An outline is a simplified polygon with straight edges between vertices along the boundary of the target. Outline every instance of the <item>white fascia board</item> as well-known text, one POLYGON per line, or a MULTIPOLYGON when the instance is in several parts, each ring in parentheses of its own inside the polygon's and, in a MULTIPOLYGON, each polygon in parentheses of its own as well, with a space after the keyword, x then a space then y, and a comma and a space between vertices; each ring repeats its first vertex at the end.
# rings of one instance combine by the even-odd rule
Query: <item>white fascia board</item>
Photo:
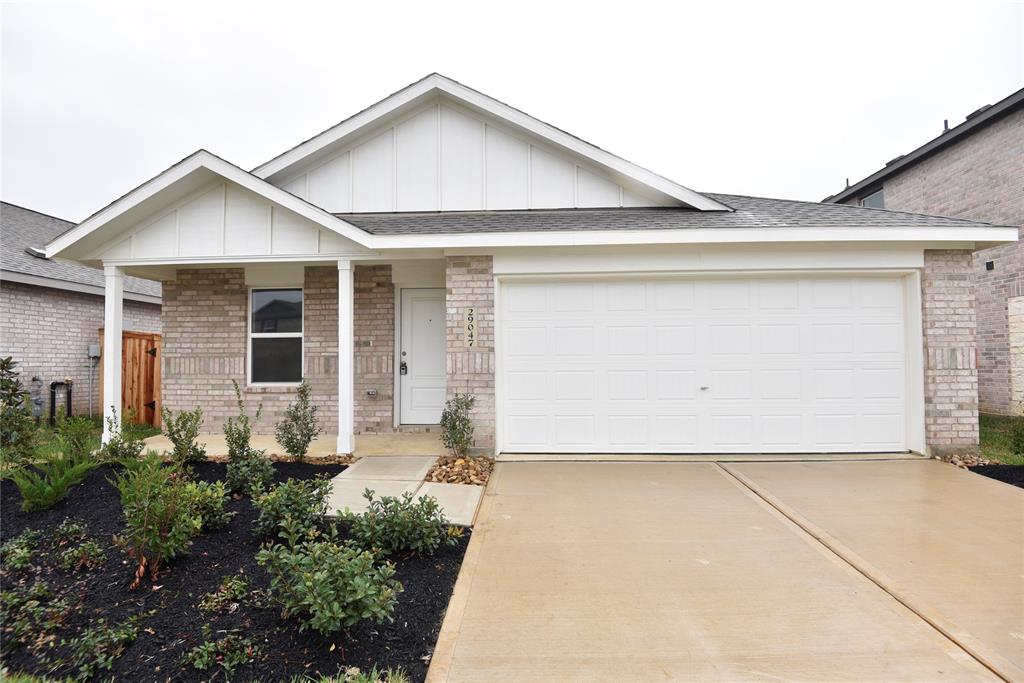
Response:
POLYGON ((88 218, 73 229, 63 234, 47 245, 45 251, 47 258, 52 258, 91 233, 201 168, 206 169, 363 246, 367 246, 372 237, 366 232, 286 191, 281 189, 205 150, 199 150, 88 218))
POLYGON ((488 113, 513 126, 528 132, 584 158, 700 210, 732 211, 729 207, 612 154, 518 110, 439 74, 432 74, 271 160, 253 170, 253 174, 265 179, 282 172, 321 150, 386 117, 407 104, 435 92, 443 93, 461 103, 488 113))
POLYGON ((529 247, 622 245, 696 244, 874 242, 878 243, 909 242, 996 244, 1017 241, 1017 228, 989 227, 939 228, 903 227, 866 228, 861 227, 802 228, 735 228, 613 231, 599 230, 412 235, 376 235, 373 247, 379 250, 387 249, 529 247))
MULTIPOLYGON (((52 289, 95 295, 100 297, 104 296, 104 288, 99 286, 73 282, 40 276, 14 272, 4 270, 0 272, 0 280, 52 289)), ((123 295, 124 299, 139 302, 161 305, 162 301, 161 297, 132 292, 126 290, 123 295)))

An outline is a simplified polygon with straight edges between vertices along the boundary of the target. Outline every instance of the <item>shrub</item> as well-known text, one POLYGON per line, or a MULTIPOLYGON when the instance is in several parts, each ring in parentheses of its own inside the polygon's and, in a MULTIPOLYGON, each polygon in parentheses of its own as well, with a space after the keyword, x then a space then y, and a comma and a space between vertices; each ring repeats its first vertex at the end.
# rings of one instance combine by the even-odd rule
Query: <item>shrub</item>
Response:
POLYGON ((185 495, 190 502, 193 511, 201 520, 202 529, 206 531, 218 529, 226 525, 234 514, 225 510, 227 495, 223 481, 219 481, 212 483, 200 482, 187 482, 183 484, 185 495))
POLYGON ((191 545, 192 538, 200 532, 203 522, 185 488, 185 483, 174 467, 164 467, 158 458, 148 456, 138 467, 124 470, 116 475, 112 482, 120 494, 126 524, 124 536, 117 540, 137 562, 132 588, 136 588, 147 573, 152 577, 158 572, 162 564, 186 552, 191 545))
POLYGON ((274 481, 275 471, 271 462, 264 457, 264 451, 251 451, 245 456, 229 462, 226 469, 225 482, 228 491, 233 494, 244 495, 254 495, 266 490, 274 481))
POLYGON ((199 434, 203 420, 201 407, 191 411, 181 411, 176 415, 164 407, 161 412, 164 433, 173 445, 172 460, 179 465, 184 465, 202 461, 206 455, 205 450, 197 444, 196 440, 199 434))
POLYGON ((391 563, 375 567, 373 554, 329 541, 305 541, 292 546, 278 544, 262 549, 257 555, 257 562, 266 568, 271 577, 270 596, 281 608, 284 619, 296 615, 300 620, 300 630, 313 629, 324 635, 329 635, 368 618, 379 623, 390 618, 402 587, 393 577, 395 570, 391 563))
POLYGON ((227 444, 229 461, 247 457, 251 451, 250 441, 252 429, 252 425, 259 421, 262 411, 262 403, 258 406, 254 417, 250 418, 247 413, 246 406, 237 381, 232 380, 239 415, 233 418, 229 418, 223 427, 227 444))
POLYGON ((293 529, 302 537, 311 537, 322 523, 323 516, 327 513, 328 506, 327 499, 331 490, 331 481, 323 476, 310 480, 301 480, 291 479, 274 487, 268 492, 253 496, 253 503, 259 511, 259 515, 253 526, 255 534, 264 537, 275 537, 282 531, 285 520, 290 519, 294 524, 293 529))
POLYGON ((101 448, 99 453, 100 459, 106 462, 118 462, 137 459, 144 448, 144 443, 140 431, 134 424, 130 412, 118 423, 116 409, 114 409, 113 415, 105 420, 112 438, 101 448))
POLYGON ((68 545, 77 541, 81 541, 85 539, 87 534, 87 529, 85 525, 82 521, 69 518, 65 518, 57 528, 54 533, 54 541, 58 547, 68 545))
POLYGON ((38 580, 30 585, 18 585, 7 591, 0 593, 0 626, 6 637, 0 640, 0 650, 7 652, 19 645, 26 645, 33 649, 49 646, 53 639, 53 632, 63 624, 71 610, 71 603, 65 598, 56 598, 45 581, 38 580))
POLYGON ((29 395, 22 385, 16 363, 11 356, 0 358, 0 454, 6 462, 19 463, 28 460, 31 456, 36 427, 29 408, 28 401, 29 395))
POLYGON ((72 663, 77 666, 81 679, 90 680, 101 670, 111 671, 115 660, 121 656, 129 645, 135 641, 138 635, 137 617, 131 617, 117 626, 108 626, 105 619, 99 619, 95 625, 83 631, 81 635, 68 641, 72 655, 72 663))
POLYGON ((76 545, 70 546, 58 554, 58 563, 61 568, 67 571, 75 571, 81 569, 93 570, 98 568, 106 562, 106 554, 104 549, 97 541, 89 540, 76 545))
POLYGON ((367 489, 363 496, 370 502, 367 511, 358 515, 346 510, 340 517, 349 524, 353 541, 366 550, 377 550, 388 555, 401 551, 409 551, 419 554, 435 552, 442 544, 454 546, 462 531, 451 527, 436 500, 424 495, 414 502, 412 493, 404 493, 401 498, 385 496, 376 499, 373 490, 367 489))
POLYGON ((212 640, 212 630, 209 625, 204 625, 203 630, 204 642, 191 649, 184 657, 184 661, 197 669, 205 671, 215 666, 223 670, 225 679, 229 679, 236 668, 252 661, 260 655, 260 651, 250 638, 230 633, 216 640, 212 640))
POLYGON ((475 403, 474 395, 456 393, 452 398, 447 400, 441 418, 441 436, 444 446, 450 450, 454 456, 465 456, 473 442, 474 428, 469 414, 475 403))
POLYGON ((197 606, 202 611, 207 613, 225 611, 233 612, 240 605, 244 603, 259 604, 261 591, 252 589, 249 581, 242 571, 237 574, 229 575, 223 578, 217 590, 204 595, 197 606))
POLYGON ((36 464, 34 468, 28 467, 9 470, 5 474, 17 487, 22 496, 22 510, 33 511, 48 509, 64 498, 71 487, 80 483, 91 470, 98 466, 97 462, 90 460, 62 454, 55 454, 36 464))
POLYGON ((42 532, 30 529, 26 529, 18 536, 5 542, 0 548, 0 561, 5 569, 12 569, 20 572, 30 567, 38 544, 42 537, 42 532))
POLYGON ((89 458, 99 445, 99 438, 95 424, 91 419, 83 416, 62 416, 59 420, 57 426, 57 441, 60 449, 66 457, 76 458, 80 460, 89 458))
POLYGON ((304 379, 299 387, 296 401, 288 406, 284 419, 276 425, 275 435, 277 440, 288 454, 300 462, 304 459, 311 441, 322 431, 316 417, 317 407, 310 403, 311 387, 304 379))

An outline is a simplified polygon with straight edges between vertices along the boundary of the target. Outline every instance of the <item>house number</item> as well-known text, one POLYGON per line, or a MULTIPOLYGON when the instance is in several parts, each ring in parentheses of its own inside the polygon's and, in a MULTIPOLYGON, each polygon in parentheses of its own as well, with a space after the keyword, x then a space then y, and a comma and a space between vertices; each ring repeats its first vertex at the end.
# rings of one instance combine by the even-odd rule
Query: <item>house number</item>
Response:
POLYGON ((467 347, 475 347, 477 343, 477 326, 475 308, 466 308, 464 320, 465 343, 467 347))

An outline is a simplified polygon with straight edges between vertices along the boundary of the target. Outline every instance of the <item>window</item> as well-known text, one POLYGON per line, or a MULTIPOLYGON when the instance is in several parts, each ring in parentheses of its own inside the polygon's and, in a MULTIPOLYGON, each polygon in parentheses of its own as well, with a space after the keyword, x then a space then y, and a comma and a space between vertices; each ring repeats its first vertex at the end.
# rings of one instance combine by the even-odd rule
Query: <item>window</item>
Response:
POLYGON ((860 204, 862 207, 875 208, 885 208, 884 201, 884 196, 883 189, 879 189, 873 193, 861 199, 860 204))
POLYGON ((249 342, 250 382, 254 384, 281 383, 300 383, 303 375, 303 293, 301 289, 252 289, 250 300, 250 337, 249 342))

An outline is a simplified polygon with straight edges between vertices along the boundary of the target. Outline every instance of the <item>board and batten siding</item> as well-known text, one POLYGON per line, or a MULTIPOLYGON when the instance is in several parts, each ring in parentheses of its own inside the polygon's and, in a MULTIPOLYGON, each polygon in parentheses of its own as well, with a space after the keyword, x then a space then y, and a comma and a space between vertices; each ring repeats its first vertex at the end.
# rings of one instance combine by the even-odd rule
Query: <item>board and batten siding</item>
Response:
POLYGON ((229 181, 216 181, 196 191, 159 212, 127 235, 99 249, 96 256, 103 259, 158 259, 220 256, 228 257, 277 255, 284 256, 330 254, 345 255, 366 251, 363 247, 249 190, 229 181))
POLYGON ((333 213, 362 212, 493 210, 675 205, 669 198, 655 198, 625 186, 608 174, 567 153, 524 134, 515 133, 495 120, 447 101, 433 101, 389 127, 377 130, 352 145, 297 172, 280 184, 281 188, 333 213))

